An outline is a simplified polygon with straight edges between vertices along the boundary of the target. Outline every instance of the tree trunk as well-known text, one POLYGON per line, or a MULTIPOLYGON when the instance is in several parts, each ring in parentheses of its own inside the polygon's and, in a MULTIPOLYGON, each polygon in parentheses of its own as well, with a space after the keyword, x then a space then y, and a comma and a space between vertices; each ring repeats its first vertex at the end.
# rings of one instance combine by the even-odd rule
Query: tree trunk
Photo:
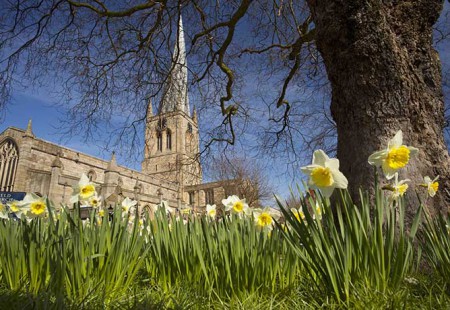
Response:
POLYGON ((440 15, 443 5, 443 0, 352 0, 308 0, 312 12, 316 28, 316 43, 325 63, 332 90, 331 112, 337 125, 338 141, 337 155, 341 162, 341 170, 348 177, 352 196, 357 197, 360 186, 365 189, 373 187, 373 168, 369 165, 367 160, 370 154, 387 146, 387 142, 400 128, 403 132, 404 144, 419 148, 419 155, 412 159, 406 168, 400 170, 400 179, 407 178, 411 179, 409 193, 407 197, 407 212, 411 216, 417 208, 416 190, 424 197, 426 190, 416 185, 423 183, 423 175, 433 177, 440 175, 438 195, 426 202, 432 211, 447 211, 450 201, 450 163, 449 154, 443 138, 444 114, 444 106, 441 82, 441 68, 439 56, 432 46, 432 28, 440 15))

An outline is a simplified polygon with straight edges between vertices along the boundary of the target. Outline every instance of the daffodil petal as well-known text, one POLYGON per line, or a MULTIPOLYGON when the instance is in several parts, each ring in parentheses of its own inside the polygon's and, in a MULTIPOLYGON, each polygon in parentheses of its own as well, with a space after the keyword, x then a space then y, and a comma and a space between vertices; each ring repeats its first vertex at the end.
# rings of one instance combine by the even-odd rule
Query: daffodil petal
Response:
POLYGON ((328 167, 334 170, 339 170, 339 168, 340 164, 338 159, 334 158, 330 159, 328 159, 330 160, 326 162, 326 167, 328 167))
POLYGON ((87 178, 86 174, 83 173, 80 178, 79 183, 78 183, 80 187, 82 187, 86 185, 90 182, 88 176, 87 178))
POLYGON ((386 179, 390 180, 391 179, 393 178, 397 171, 397 170, 391 168, 385 163, 387 162, 383 162, 382 167, 383 172, 385 175, 386 179))
POLYGON ((395 135, 388 143, 388 149, 392 148, 393 147, 398 147, 402 145, 403 141, 403 135, 402 130, 399 130, 395 135))
POLYGON ((385 150, 381 150, 383 151, 378 151, 369 156, 368 161, 370 165, 379 166, 381 166, 383 162, 387 155, 387 151, 385 150))
POLYGON ((300 168, 302 172, 306 174, 306 175, 310 175, 312 171, 316 168, 321 167, 320 165, 313 164, 311 165, 305 166, 300 168))
POLYGON ((313 162, 312 160, 313 165, 317 165, 325 167, 325 164, 328 160, 329 162, 329 157, 327 156, 323 150, 319 149, 320 150, 316 150, 313 154, 313 162))
POLYGON ((334 183, 333 185, 337 188, 339 188, 344 189, 348 187, 348 181, 344 174, 341 171, 337 170, 332 170, 333 180, 334 178, 334 183))
POLYGON ((409 146, 406 147, 408 148, 410 152, 410 156, 415 156, 418 152, 419 150, 417 148, 409 146))
POLYGON ((336 187, 332 186, 330 187, 326 187, 320 188, 320 189, 322 193, 325 198, 329 198, 332 194, 335 188, 336 187))

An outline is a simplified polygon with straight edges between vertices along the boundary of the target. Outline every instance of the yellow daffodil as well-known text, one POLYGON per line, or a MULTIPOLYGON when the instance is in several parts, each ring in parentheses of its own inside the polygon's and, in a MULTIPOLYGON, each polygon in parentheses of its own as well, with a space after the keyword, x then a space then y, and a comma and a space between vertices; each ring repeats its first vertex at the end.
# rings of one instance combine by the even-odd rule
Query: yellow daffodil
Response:
POLYGON ((94 184, 90 182, 88 177, 83 173, 77 185, 74 189, 74 191, 70 200, 71 203, 77 203, 80 199, 82 200, 86 200, 93 196, 97 195, 94 184))
POLYGON ((369 164, 379 167, 381 167, 387 179, 392 179, 397 171, 407 165, 409 161, 411 156, 416 155, 419 149, 409 146, 403 145, 403 135, 400 129, 395 135, 388 143, 387 149, 375 152, 370 156, 368 160, 369 164))
POLYGON ((98 212, 98 214, 100 217, 104 217, 105 213, 105 210, 103 209, 99 209, 98 212))
POLYGON ((241 199, 237 196, 236 195, 232 195, 227 198, 222 200, 222 203, 225 207, 225 211, 231 211, 232 213, 240 215, 245 214, 249 214, 250 210, 248 205, 245 200, 246 199, 241 199))
POLYGON ((279 214, 277 214, 274 209, 273 211, 270 207, 267 207, 263 209, 255 209, 253 212, 254 219, 257 226, 258 227, 262 229, 267 229, 271 230, 273 228, 274 222, 274 221, 279 219, 279 214))
POLYGON ((303 208, 298 209, 294 208, 291 208, 291 211, 292 213, 299 222, 304 221, 305 221, 305 215, 302 209, 303 208))
POLYGON ((214 205, 207 204, 206 207, 206 212, 207 216, 212 218, 214 219, 216 218, 217 210, 216 212, 216 207, 215 203, 214 205))
POLYGON ((191 213, 191 209, 189 208, 184 208, 183 210, 182 208, 180 213, 182 214, 189 215, 191 213))
POLYGON ((331 159, 327 156, 323 150, 316 150, 313 155, 313 159, 312 164, 301 168, 302 172, 309 176, 308 185, 316 188, 320 189, 324 197, 330 197, 333 192, 335 188, 339 188, 343 189, 347 188, 348 184, 348 180, 339 170, 339 160, 332 158, 331 159))
POLYGON ((421 184, 421 186, 426 187, 428 192, 428 195, 431 197, 435 197, 437 190, 438 192, 439 184, 437 181, 439 177, 438 175, 435 179, 431 180, 431 178, 427 176, 425 176, 424 179, 425 184, 421 184))
POLYGON ((44 197, 40 197, 34 194, 28 193, 27 193, 23 200, 19 203, 20 207, 25 209, 29 212, 27 214, 32 217, 44 216, 46 215, 48 211, 46 201, 44 197))

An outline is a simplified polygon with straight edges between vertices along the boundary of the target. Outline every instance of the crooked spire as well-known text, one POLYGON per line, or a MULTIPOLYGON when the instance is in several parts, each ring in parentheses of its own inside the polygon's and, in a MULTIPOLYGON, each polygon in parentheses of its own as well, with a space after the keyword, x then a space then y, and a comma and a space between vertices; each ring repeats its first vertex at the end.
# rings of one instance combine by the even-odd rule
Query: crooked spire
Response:
POLYGON ((184 33, 181 14, 180 16, 177 32, 177 40, 174 49, 171 71, 166 83, 165 91, 162 98, 160 112, 162 113, 180 110, 190 115, 190 111, 188 93, 187 87, 188 83, 187 74, 187 66, 184 33))

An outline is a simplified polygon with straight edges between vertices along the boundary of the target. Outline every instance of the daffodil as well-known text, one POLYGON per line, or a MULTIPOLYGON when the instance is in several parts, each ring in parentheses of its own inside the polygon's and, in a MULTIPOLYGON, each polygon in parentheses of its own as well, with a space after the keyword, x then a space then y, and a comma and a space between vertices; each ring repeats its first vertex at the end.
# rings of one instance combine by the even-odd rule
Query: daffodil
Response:
POLYGON ((122 209, 122 212, 126 212, 130 211, 130 208, 134 207, 137 203, 138 202, 127 197, 122 201, 121 205, 122 209))
POLYGON ((28 210, 27 215, 31 216, 32 217, 45 216, 48 211, 47 206, 45 199, 45 198, 37 196, 37 195, 29 193, 27 193, 23 200, 20 203, 20 207, 28 210))
POLYGON ((405 183, 410 181, 409 179, 405 179, 400 181, 398 181, 398 173, 394 173, 394 185, 390 186, 384 188, 388 189, 392 191, 392 193, 389 200, 394 201, 398 200, 398 198, 403 196, 406 192, 409 187, 409 185, 405 183))
POLYGON ((305 221, 305 215, 302 209, 303 208, 298 209, 294 208, 291 208, 291 211, 292 213, 299 222, 304 221, 305 221))
POLYGON ((255 209, 253 212, 254 219, 257 226, 258 227, 262 229, 267 229, 271 230, 273 228, 274 222, 275 220, 279 219, 279 215, 273 210, 269 207, 267 207, 263 209, 255 209))
POLYGON ((98 214, 100 217, 104 217, 105 215, 105 210, 102 208, 98 210, 98 214))
POLYGON ((410 146, 403 145, 403 135, 400 129, 395 135, 388 143, 387 149, 376 152, 369 156, 368 160, 369 164, 382 168, 383 172, 388 180, 393 178, 395 173, 400 169, 404 167, 409 163, 410 157, 418 153, 418 149, 410 146))
POLYGON ((225 207, 225 211, 231 211, 232 213, 240 215, 245 214, 249 214, 250 211, 245 199, 241 199, 237 196, 236 195, 232 195, 227 198, 222 200, 222 203, 225 207))
POLYGON ((94 184, 90 182, 88 177, 83 173, 77 185, 74 189, 74 192, 70 200, 71 203, 77 203, 80 199, 82 200, 86 200, 93 196, 97 195, 94 184))
POLYGON ((425 176, 424 179, 425 184, 421 184, 421 186, 426 187, 428 192, 428 195, 431 197, 435 197, 437 190, 438 192, 439 184, 437 181, 439 177, 438 175, 435 179, 431 180, 431 178, 427 176, 425 176))
POLYGON ((13 200, 7 203, 7 204, 9 208, 10 212, 14 213, 16 216, 20 218, 21 214, 27 211, 27 209, 21 206, 19 201, 13 200))
POLYGON ((100 197, 96 195, 94 195, 88 199, 88 205, 94 208, 98 208, 101 204, 102 199, 101 195, 100 197))
POLYGON ((315 205, 315 209, 313 217, 314 220, 321 220, 322 218, 322 211, 323 209, 321 203, 318 201, 316 201, 315 205))
POLYGON ((185 209, 181 209, 181 214, 188 215, 191 213, 191 209, 189 208, 183 208, 185 209))
POLYGON ((208 216, 214 219, 216 218, 217 211, 216 210, 216 206, 214 203, 213 205, 207 204, 206 207, 206 212, 208 216))
POLYGON ((301 168, 302 172, 309 176, 308 185, 314 188, 320 189, 324 197, 330 197, 333 192, 335 188, 339 188, 343 189, 347 188, 348 184, 348 180, 339 170, 339 160, 334 158, 329 158, 323 150, 316 150, 313 155, 313 159, 312 164, 301 168))
POLYGON ((8 219, 9 218, 7 206, 4 204, 0 202, 0 218, 8 219))

